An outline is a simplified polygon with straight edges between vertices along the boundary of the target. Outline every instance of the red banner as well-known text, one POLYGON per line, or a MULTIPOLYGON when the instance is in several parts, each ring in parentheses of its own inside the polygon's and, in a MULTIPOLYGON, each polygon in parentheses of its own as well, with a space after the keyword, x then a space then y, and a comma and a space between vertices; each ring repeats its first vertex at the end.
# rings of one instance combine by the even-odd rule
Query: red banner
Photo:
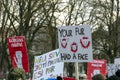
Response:
POLYGON ((93 60, 93 62, 88 62, 87 66, 88 64, 87 73, 88 80, 91 80, 92 76, 93 76, 97 74, 104 74, 102 75, 106 76, 106 60, 93 60))
POLYGON ((27 53, 26 44, 24 36, 17 36, 15 37, 9 37, 8 40, 8 46, 11 59, 12 66, 13 68, 16 67, 22 68, 26 71, 24 72, 29 72, 29 68, 28 57, 27 53))

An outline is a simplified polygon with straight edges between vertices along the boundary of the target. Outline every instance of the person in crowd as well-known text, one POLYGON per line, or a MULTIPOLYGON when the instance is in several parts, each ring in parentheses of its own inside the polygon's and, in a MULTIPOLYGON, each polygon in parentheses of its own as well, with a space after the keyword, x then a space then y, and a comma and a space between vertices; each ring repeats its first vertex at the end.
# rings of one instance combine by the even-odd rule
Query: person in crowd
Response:
POLYGON ((106 80, 120 80, 116 75, 111 75, 113 76, 108 77, 106 80))
POLYGON ((93 76, 92 79, 93 80, 106 80, 105 76, 101 74, 97 74, 93 76))
POLYGON ((61 76, 57 76, 57 80, 63 80, 61 76))
POLYGON ((120 77, 120 69, 118 69, 115 74, 116 74, 117 77, 120 77))
POLYGON ((83 74, 79 76, 79 80, 88 80, 87 77, 87 75, 85 74, 83 74))

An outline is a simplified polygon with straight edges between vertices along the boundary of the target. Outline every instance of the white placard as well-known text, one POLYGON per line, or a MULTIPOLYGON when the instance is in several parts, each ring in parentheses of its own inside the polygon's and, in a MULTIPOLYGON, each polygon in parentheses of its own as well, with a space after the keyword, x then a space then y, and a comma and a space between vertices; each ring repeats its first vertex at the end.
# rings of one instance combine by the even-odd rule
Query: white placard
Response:
POLYGON ((116 74, 114 73, 119 69, 120 65, 120 64, 107 64, 108 77, 116 74))
POLYGON ((34 64, 33 79, 34 80, 45 80, 49 78, 56 78, 58 76, 63 76, 63 71, 64 63, 62 62, 60 62, 59 57, 60 56, 59 49, 52 51, 47 53, 40 56, 35 56, 34 64))
POLYGON ((60 60, 64 62, 88 62, 93 60, 92 47, 91 31, 90 26, 86 25, 82 25, 78 26, 64 26, 58 27, 58 36, 59 44, 60 56, 60 60))
POLYGON ((114 64, 120 64, 120 58, 115 58, 114 60, 114 64))

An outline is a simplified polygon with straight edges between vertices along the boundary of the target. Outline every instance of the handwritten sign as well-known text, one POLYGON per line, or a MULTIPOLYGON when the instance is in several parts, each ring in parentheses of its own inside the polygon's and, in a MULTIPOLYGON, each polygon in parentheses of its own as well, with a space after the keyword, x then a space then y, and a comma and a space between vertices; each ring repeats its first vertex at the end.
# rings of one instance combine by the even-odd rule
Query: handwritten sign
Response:
POLYGON ((61 55, 60 56, 61 61, 68 62, 85 62, 92 61, 93 59, 92 50, 92 46, 91 33, 90 26, 84 25, 80 25, 82 26, 70 26, 58 27, 58 33, 59 47, 61 55))
POLYGON ((45 80, 49 78, 56 78, 58 76, 63 76, 63 62, 60 62, 59 58, 60 54, 58 49, 55 50, 50 52, 49 52, 40 56, 35 56, 34 64, 33 79, 34 80, 45 80))

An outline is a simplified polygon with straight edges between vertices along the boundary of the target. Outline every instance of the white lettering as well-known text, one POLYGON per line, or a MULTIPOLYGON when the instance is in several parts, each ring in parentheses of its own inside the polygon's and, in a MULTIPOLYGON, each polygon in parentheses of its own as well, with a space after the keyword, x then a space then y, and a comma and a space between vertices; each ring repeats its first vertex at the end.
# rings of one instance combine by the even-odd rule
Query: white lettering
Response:
POLYGON ((10 41, 8 42, 23 42, 23 41, 22 37, 21 39, 12 38, 8 40, 10 41))
POLYGON ((11 47, 23 47, 22 43, 13 43, 12 42, 11 47))
POLYGON ((93 64, 94 63, 97 63, 104 64, 104 61, 100 61, 94 60, 93 64))
POLYGON ((102 64, 92 64, 92 66, 97 67, 102 67, 102 64))

